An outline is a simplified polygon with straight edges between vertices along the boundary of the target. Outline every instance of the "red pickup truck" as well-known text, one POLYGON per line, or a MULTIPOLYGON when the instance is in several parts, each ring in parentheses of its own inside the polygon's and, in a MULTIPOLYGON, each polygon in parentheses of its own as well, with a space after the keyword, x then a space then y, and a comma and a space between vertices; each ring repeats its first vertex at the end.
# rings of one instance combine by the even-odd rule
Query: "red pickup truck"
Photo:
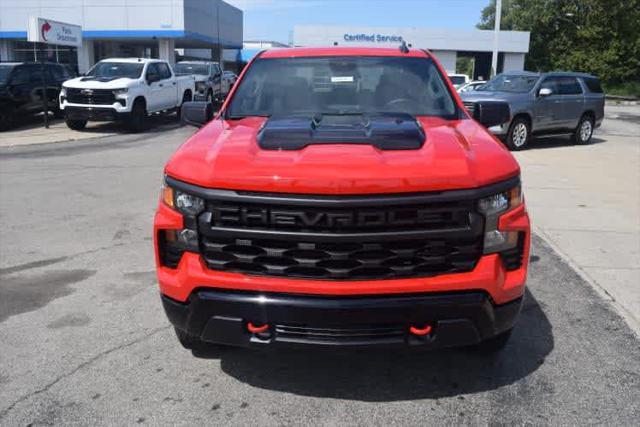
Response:
POLYGON ((263 51, 248 65, 214 119, 211 104, 194 102, 183 105, 183 121, 204 126, 176 151, 165 167, 164 185, 155 218, 154 237, 157 272, 163 305, 182 345, 191 349, 203 343, 250 347, 308 346, 395 346, 433 348, 471 345, 496 351, 506 344, 523 302, 530 246, 530 225, 522 194, 518 164, 507 149, 485 129, 510 120, 506 103, 485 101, 473 104, 473 113, 465 108, 436 58, 430 52, 402 47, 398 49, 360 48, 298 48, 263 51))

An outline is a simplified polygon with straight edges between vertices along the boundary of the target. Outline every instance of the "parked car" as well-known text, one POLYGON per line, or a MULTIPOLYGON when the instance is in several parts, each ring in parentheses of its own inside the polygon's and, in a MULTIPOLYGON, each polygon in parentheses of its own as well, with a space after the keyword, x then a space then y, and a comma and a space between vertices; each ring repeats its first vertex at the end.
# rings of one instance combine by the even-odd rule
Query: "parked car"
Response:
POLYGON ((468 83, 462 85, 457 88, 457 92, 460 93, 472 91, 477 90, 477 88, 487 83, 486 81, 482 81, 478 80, 479 81, 472 81, 468 83))
POLYGON ((462 74, 449 74, 448 76, 452 83, 455 88, 457 89, 461 86, 471 81, 468 75, 462 74))
POLYGON ((238 78, 238 77, 234 72, 230 71, 223 71, 223 79, 224 85, 227 89, 226 93, 228 94, 228 93, 233 86, 236 82, 238 78))
POLYGON ((163 305, 181 343, 189 349, 208 343, 259 348, 285 346, 329 347, 394 346, 432 348, 477 345, 486 350, 498 350, 506 344, 523 302, 530 249, 530 225, 521 190, 518 164, 509 151, 485 128, 509 119, 508 104, 501 102, 478 103, 473 121, 459 98, 448 90, 447 76, 428 51, 404 47, 400 49, 360 48, 297 48, 263 51, 253 60, 213 121, 211 103, 193 102, 183 106, 183 121, 205 126, 181 145, 165 166, 165 180, 154 222, 155 263, 163 305))
POLYGON ((94 65, 85 75, 65 82, 60 93, 60 107, 64 112, 68 127, 75 130, 82 130, 89 121, 121 121, 133 132, 141 131, 146 127, 148 115, 153 114, 180 112, 180 108, 183 103, 192 100, 195 89, 194 76, 175 76, 169 64, 164 60, 137 58, 114 58, 103 60, 94 65))
POLYGON ((511 120, 501 125, 490 129, 494 134, 504 137, 508 147, 513 150, 519 150, 527 147, 534 135, 571 134, 574 142, 578 144, 585 144, 589 142, 595 129, 601 125, 604 115, 604 94, 598 78, 589 74, 565 72, 537 73, 523 71, 505 73, 498 75, 487 83, 474 91, 461 93, 463 101, 471 106, 477 101, 495 100, 508 102, 511 110, 511 120))
POLYGON ((179 61, 174 67, 175 74, 180 76, 189 75, 193 75, 195 79, 195 94, 194 99, 203 100, 210 102, 217 101, 222 101, 228 92, 228 84, 224 81, 222 72, 219 63, 206 61, 179 61))
MULTIPOLYGON (((43 102, 42 95, 43 89, 42 64, 33 62, 16 62, 14 63, 0 63, 0 130, 5 130, 11 127, 16 116, 39 114, 43 111, 43 102)), ((48 109, 57 116, 61 116, 58 104, 58 96, 63 82, 75 76, 73 71, 65 65, 56 63, 45 63, 48 109)))

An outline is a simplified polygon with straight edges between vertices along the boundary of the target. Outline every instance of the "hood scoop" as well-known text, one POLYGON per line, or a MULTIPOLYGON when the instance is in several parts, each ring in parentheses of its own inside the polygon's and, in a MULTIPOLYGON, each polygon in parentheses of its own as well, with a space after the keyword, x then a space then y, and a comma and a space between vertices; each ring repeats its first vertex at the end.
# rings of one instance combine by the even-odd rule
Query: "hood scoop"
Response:
POLYGON ((123 77, 101 77, 89 76, 85 76, 80 79, 80 81, 84 82, 89 81, 108 82, 122 78, 123 77))
POLYGON ((409 114, 399 113, 387 113, 383 114, 349 114, 345 115, 319 114, 314 116, 272 117, 267 120, 257 136, 258 143, 261 148, 267 150, 300 150, 310 145, 335 144, 364 144, 371 145, 381 150, 417 150, 423 146, 425 139, 424 131, 415 118, 409 114))

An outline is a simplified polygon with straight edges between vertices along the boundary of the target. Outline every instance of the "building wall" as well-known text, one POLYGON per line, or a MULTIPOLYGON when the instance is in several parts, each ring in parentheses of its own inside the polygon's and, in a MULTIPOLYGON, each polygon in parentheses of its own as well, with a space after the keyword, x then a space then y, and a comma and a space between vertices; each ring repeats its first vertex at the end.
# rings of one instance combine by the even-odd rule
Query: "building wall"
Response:
POLYGON ((99 1, 85 0, 32 0, 28 1, 20 0, 0 0, 0 37, 7 32, 26 32, 28 16, 39 16, 83 26, 83 37, 112 37, 117 32, 136 32, 141 36, 145 36, 151 32, 158 34, 167 34, 184 31, 184 1, 191 2, 196 2, 200 0, 103 0, 99 1))
POLYGON ((522 70, 524 69, 525 54, 520 53, 504 53, 504 64, 502 68, 503 71, 522 70))
MULTIPOLYGON (((480 30, 434 29, 407 27, 366 27, 305 25, 294 27, 294 46, 330 46, 337 42, 339 46, 367 46, 390 47, 399 46, 399 36, 414 47, 435 50, 458 51, 492 51, 494 31, 480 30), (357 35, 364 35, 370 37, 357 39, 357 35)), ((529 47, 529 32, 513 31, 501 31, 499 39, 499 51, 527 54, 529 47)))
POLYGON ((432 50, 431 52, 435 55, 438 60, 446 71, 447 73, 452 74, 456 72, 456 65, 457 53, 456 51, 452 51, 432 50))

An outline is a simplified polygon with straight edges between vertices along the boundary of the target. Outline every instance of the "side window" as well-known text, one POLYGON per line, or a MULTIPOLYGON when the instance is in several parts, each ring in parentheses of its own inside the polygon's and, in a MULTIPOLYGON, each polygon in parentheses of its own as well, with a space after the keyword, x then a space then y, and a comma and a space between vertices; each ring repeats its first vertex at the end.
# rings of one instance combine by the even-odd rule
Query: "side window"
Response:
POLYGON ((559 93, 562 95, 571 95, 582 94, 582 89, 579 83, 575 77, 563 77, 559 79, 560 84, 559 87, 559 93))
POLYGON ((157 63, 158 69, 159 69, 160 79, 162 80, 171 78, 171 72, 167 64, 165 63, 157 63))
POLYGON ((11 84, 15 85, 19 85, 24 84, 28 82, 29 78, 28 72, 25 66, 21 66, 17 67, 13 70, 11 80, 11 84))
POLYGON ((219 76, 221 74, 221 70, 219 65, 215 64, 214 67, 214 74, 215 76, 219 76))
POLYGON ((151 63, 147 65, 146 77, 147 81, 153 82, 154 81, 158 81, 160 78, 160 73, 156 63, 151 63))
POLYGON ((593 77, 585 77, 587 78, 583 78, 583 80, 590 92, 595 93, 603 93, 603 90, 600 83, 598 79, 593 77))
POLYGON ((50 65, 48 66, 49 78, 53 81, 61 81, 67 79, 65 69, 63 66, 57 65, 50 65))
POLYGON ((557 78, 556 78, 550 77, 552 78, 548 78, 543 81, 540 87, 540 89, 546 88, 551 89, 552 93, 552 95, 556 95, 559 94, 559 90, 557 78))

